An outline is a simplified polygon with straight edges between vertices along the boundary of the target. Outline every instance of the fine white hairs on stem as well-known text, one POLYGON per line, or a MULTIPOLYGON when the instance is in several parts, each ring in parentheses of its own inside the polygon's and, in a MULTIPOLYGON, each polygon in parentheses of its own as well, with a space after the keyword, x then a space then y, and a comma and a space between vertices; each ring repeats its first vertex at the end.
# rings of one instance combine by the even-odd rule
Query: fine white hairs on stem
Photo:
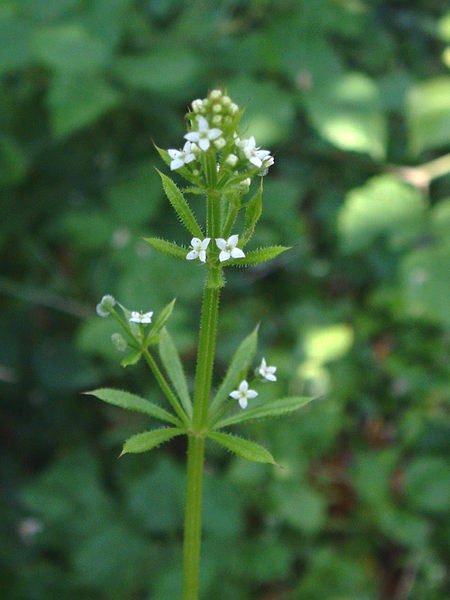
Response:
POLYGON ((248 399, 253 399, 259 394, 255 390, 249 389, 248 381, 244 380, 240 382, 238 389, 231 392, 229 396, 238 401, 242 409, 246 408, 248 404, 248 399))
POLYGON ((226 240, 222 238, 215 239, 216 245, 221 251, 219 255, 219 261, 223 262, 232 258, 236 259, 245 257, 245 253, 239 248, 237 246, 239 240, 239 236, 235 234, 231 236, 226 240))

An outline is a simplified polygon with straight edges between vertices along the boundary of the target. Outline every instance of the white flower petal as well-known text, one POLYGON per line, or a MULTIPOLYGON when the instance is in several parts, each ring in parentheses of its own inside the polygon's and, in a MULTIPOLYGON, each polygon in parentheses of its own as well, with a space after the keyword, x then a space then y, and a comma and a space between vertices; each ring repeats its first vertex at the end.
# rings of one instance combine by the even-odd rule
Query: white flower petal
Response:
POLYGON ((208 131, 208 137, 210 140, 214 140, 221 136, 223 132, 219 129, 217 128, 213 128, 208 131))
POLYGON ((248 389, 248 382, 245 380, 243 380, 239 385, 239 390, 242 392, 246 392, 248 389))
POLYGON ((230 256, 230 254, 228 251, 224 250, 222 250, 219 255, 219 261, 221 262, 225 262, 223 261, 229 260, 230 256))
POLYGON ((262 160, 256 156, 253 156, 249 159, 252 164, 259 168, 262 166, 262 160))
POLYGON ((204 250, 206 250, 210 242, 211 238, 205 238, 201 243, 201 248, 204 250))
POLYGON ((197 237, 193 237, 191 240, 191 246, 194 247, 201 247, 202 241, 197 237))
POLYGON ((252 399, 258 396, 258 392, 254 391, 256 390, 249 389, 246 395, 248 399, 252 399))
POLYGON ((209 149, 210 145, 209 139, 205 138, 200 138, 198 142, 199 147, 204 151, 206 151, 209 149))
POLYGON ((204 132, 208 131, 209 127, 209 125, 207 119, 204 117, 201 116, 197 117, 199 131, 203 133, 204 132))
POLYGON ((239 240, 239 237, 236 233, 228 238, 227 243, 229 247, 233 247, 233 248, 237 245, 239 240))
POLYGON ((199 253, 199 260, 203 263, 207 262, 206 261, 206 251, 204 250, 200 250, 199 253))
POLYGON ((247 398, 240 398, 239 400, 239 404, 242 409, 245 409, 247 407, 248 403, 247 398))
POLYGON ((170 164, 170 168, 171 170, 175 170, 182 167, 184 164, 184 163, 181 159, 177 158, 173 160, 172 160, 170 164))
POLYGON ((180 153, 180 151, 175 149, 168 149, 168 153, 171 158, 174 159, 178 157, 180 153))
POLYGON ((200 140, 200 136, 199 132, 195 131, 191 132, 190 132, 184 135, 184 138, 191 142, 198 142, 199 138, 200 140))
POLYGON ((186 259, 188 260, 192 260, 196 259, 199 255, 197 251, 196 250, 192 250, 186 255, 186 259))
POLYGON ((238 400, 241 398, 241 393, 239 391, 235 390, 236 391, 233 391, 229 394, 233 399, 238 400))
POLYGON ((227 243, 225 239, 221 238, 216 238, 215 240, 217 247, 221 250, 225 250, 227 243))
POLYGON ((245 256, 245 254, 241 249, 237 248, 233 248, 231 251, 231 257, 236 259, 239 258, 244 258, 245 256))
POLYGON ((186 155, 184 160, 185 164, 187 164, 195 160, 196 160, 196 156, 194 154, 190 153, 186 155))
POLYGON ((270 373, 266 373, 265 378, 270 381, 274 382, 277 381, 277 377, 274 374, 270 373))

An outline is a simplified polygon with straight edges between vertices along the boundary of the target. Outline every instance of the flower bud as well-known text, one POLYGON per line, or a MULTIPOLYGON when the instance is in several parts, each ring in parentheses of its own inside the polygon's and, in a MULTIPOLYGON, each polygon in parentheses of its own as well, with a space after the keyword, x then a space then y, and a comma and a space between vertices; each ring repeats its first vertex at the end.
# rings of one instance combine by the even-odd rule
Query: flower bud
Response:
POLYGON ((212 123, 215 125, 220 125, 222 122, 222 116, 220 115, 214 115, 212 118, 212 123))
POLYGON ((232 102, 229 108, 230 111, 233 115, 237 113, 239 109, 238 105, 232 102))
POLYGON ((115 347, 119 352, 124 352, 127 348, 127 343, 123 336, 119 333, 115 333, 111 335, 111 340, 115 347))
POLYGON ((220 113, 222 110, 222 105, 220 104, 214 104, 212 108, 213 112, 218 113, 220 113))
POLYGON ((232 167, 233 167, 237 164, 238 160, 238 157, 234 154, 230 154, 227 158, 225 162, 232 167))
POLYGON ((199 99, 197 99, 192 102, 192 108, 194 112, 201 112, 203 108, 203 101, 199 99))
POLYGON ((114 307, 116 303, 116 301, 113 296, 109 295, 105 295, 100 302, 96 307, 96 311, 99 316, 103 318, 108 317, 110 313, 114 307))
POLYGON ((222 104, 225 106, 229 106, 231 104, 231 100, 229 96, 223 96, 222 99, 222 104))
POLYGON ((209 95, 211 99, 216 100, 220 99, 222 97, 222 93, 220 89, 215 89, 217 90, 212 90, 209 95))
POLYGON ((221 149, 226 146, 226 142, 224 138, 218 138, 218 139, 214 141, 214 146, 215 144, 216 148, 220 150, 221 149))

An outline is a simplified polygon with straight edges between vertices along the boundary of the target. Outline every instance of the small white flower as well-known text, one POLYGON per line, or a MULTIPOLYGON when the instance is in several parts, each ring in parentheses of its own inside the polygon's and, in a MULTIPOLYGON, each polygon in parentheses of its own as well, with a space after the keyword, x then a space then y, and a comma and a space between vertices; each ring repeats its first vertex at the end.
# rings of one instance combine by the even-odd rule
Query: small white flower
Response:
POLYGON ((197 116, 198 127, 198 131, 193 131, 188 133, 183 137, 190 142, 194 142, 197 143, 201 150, 206 151, 210 148, 210 142, 216 139, 222 135, 222 130, 215 128, 210 129, 207 119, 201 116, 197 116))
POLYGON ((243 410, 248 406, 248 399, 253 399, 259 394, 255 390, 249 389, 248 382, 244 379, 239 385, 238 389, 233 391, 229 394, 233 399, 238 400, 239 404, 243 410))
POLYGON ((239 248, 237 248, 239 237, 238 235, 232 235, 226 240, 222 238, 219 238, 215 240, 217 246, 221 251, 219 255, 219 261, 222 262, 230 259, 231 258, 241 258, 245 257, 245 253, 239 248))
POLYGON ((263 357, 260 365, 257 370, 257 371, 262 378, 273 382, 277 381, 277 376, 276 378, 275 373, 277 369, 277 367, 273 366, 268 366, 265 359, 263 357))
POLYGON ((202 111, 204 104, 203 106, 203 102, 201 99, 197 99, 192 102, 192 108, 194 112, 198 112, 197 113, 202 111))
POLYGON ((234 154, 229 154, 225 162, 229 165, 233 167, 237 164, 238 160, 238 157, 234 154))
POLYGON ((116 301, 114 297, 110 295, 105 295, 97 305, 96 308, 97 315, 103 318, 108 317, 111 311, 115 305, 116 301))
POLYGON ((184 145, 182 150, 170 149, 168 151, 169 156, 173 159, 170 164, 170 170, 175 170, 180 168, 196 159, 195 153, 194 152, 198 149, 197 146, 189 141, 187 141, 184 145))
POLYGON ((191 246, 192 250, 186 255, 186 260, 194 260, 198 258, 201 262, 206 263, 206 251, 209 244, 211 238, 205 238, 203 241, 198 238, 194 237, 191 241, 191 246))
POLYGON ((255 166, 259 168, 263 167, 265 168, 273 164, 274 160, 272 156, 270 155, 270 151, 258 148, 256 145, 256 142, 254 136, 252 136, 248 139, 244 140, 238 140, 237 143, 242 149, 247 159, 255 166))
POLYGON ((153 312, 153 311, 148 312, 144 313, 139 311, 131 311, 131 317, 129 318, 129 322, 133 323, 146 324, 150 324, 152 320, 153 312))

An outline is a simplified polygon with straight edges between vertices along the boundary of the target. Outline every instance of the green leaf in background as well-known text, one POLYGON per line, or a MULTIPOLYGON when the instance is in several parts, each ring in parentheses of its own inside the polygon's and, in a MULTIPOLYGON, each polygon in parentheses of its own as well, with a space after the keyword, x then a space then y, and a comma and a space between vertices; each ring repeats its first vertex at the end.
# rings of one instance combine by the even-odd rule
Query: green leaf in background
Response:
POLYGON ((164 409, 153 403, 137 395, 121 390, 106 388, 101 388, 84 393, 90 395, 112 405, 131 411, 142 413, 154 418, 168 422, 175 425, 180 425, 180 421, 173 415, 164 409))
POLYGON ((168 375, 175 389, 185 411, 188 416, 192 415, 192 406, 185 374, 181 360, 176 346, 166 328, 161 331, 159 342, 159 352, 161 360, 168 375))
POLYGON ((182 193, 172 180, 158 170, 157 171, 161 177, 163 188, 169 201, 177 214, 180 221, 193 236, 203 239, 204 235, 189 205, 186 201, 182 193))
POLYGON ((416 233, 421 225, 425 207, 419 191, 411 186, 390 175, 381 175, 372 178, 362 187, 351 190, 346 196, 344 204, 338 213, 338 230, 341 246, 344 252, 349 253, 363 250, 376 240, 378 236, 387 235, 393 247, 397 246, 410 239, 416 233))
POLYGON ((216 432, 209 432, 208 437, 240 457, 250 461, 265 463, 276 464, 274 459, 268 450, 257 444, 248 440, 233 435, 216 432))
POLYGON ((313 327, 304 332, 303 339, 303 349, 307 358, 321 364, 340 359, 346 355, 352 347, 354 340, 354 332, 351 326, 347 324, 335 324, 319 327, 313 327))
POLYGON ((403 309, 411 316, 447 326, 450 325, 450 313, 449 309, 450 287, 449 269, 450 261, 450 242, 432 245, 414 251, 405 256, 400 265, 400 289, 403 309))
POLYGON ((160 48, 147 55, 124 56, 118 59, 114 68, 115 73, 123 83, 133 88, 150 91, 172 96, 192 86, 201 73, 201 60, 186 47, 181 48, 171 47, 169 48, 160 48))
POLYGON ((272 496, 277 507, 277 511, 280 519, 294 529, 307 534, 314 534, 319 531, 324 525, 326 518, 326 500, 319 492, 314 489, 303 480, 299 485, 281 485, 277 482, 273 487, 272 492, 272 496))
POLYGON ((450 142, 450 76, 442 76, 419 83, 410 89, 407 99, 407 120, 411 153, 418 154, 427 150, 448 146, 450 142))
POLYGON ((155 249, 162 253, 179 259, 186 260, 186 255, 188 250, 182 247, 177 245, 176 243, 167 241, 159 238, 144 238, 145 243, 146 242, 155 249))
POLYGON ((179 436, 185 433, 183 429, 177 428, 162 428, 134 435, 126 441, 121 452, 121 456, 128 453, 141 453, 149 451, 163 443, 164 443, 177 436, 179 436))
POLYGON ((313 87, 305 93, 305 105, 312 123, 322 137, 339 148, 345 150, 366 153, 376 160, 383 160, 386 150, 386 123, 377 86, 375 82, 363 73, 348 73, 322 86, 313 87))
POLYGON ((79 129, 89 125, 117 105, 120 99, 119 94, 100 78, 92 75, 61 74, 54 78, 48 96, 48 103, 52 128, 56 136, 63 137, 79 129))
POLYGON ((77 24, 62 24, 49 27, 45 27, 37 30, 34 34, 31 42, 33 51, 37 59, 41 61, 46 65, 63 73, 76 72, 82 75, 96 70, 105 67, 110 57, 108 46, 99 39, 94 37, 77 24))
POLYGON ((412 461, 405 469, 404 478, 405 492, 409 505, 418 510, 431 513, 446 513, 450 504, 450 470, 448 462, 445 458, 437 456, 423 456, 412 461))
POLYGON ((295 115, 290 94, 273 82, 264 82, 254 79, 244 77, 227 82, 227 89, 236 102, 246 107, 242 123, 242 130, 251 132, 255 137, 259 146, 269 146, 281 142, 288 134, 293 124, 295 115))
POLYGON ((242 410, 235 414, 220 420, 213 428, 218 429, 251 420, 256 420, 269 417, 277 417, 298 410, 313 400, 311 397, 288 397, 277 400, 271 401, 251 409, 242 410))
POLYGON ((247 252, 244 258, 231 260, 224 263, 224 266, 236 266, 238 267, 251 266, 269 261, 274 259, 283 253, 290 249, 290 247, 282 246, 269 246, 271 247, 261 248, 253 251, 247 252))
POLYGON ((32 61, 32 54, 30 44, 32 29, 30 24, 22 20, 15 18, 12 13, 10 17, 0 18, 0 37, 1 41, 0 48, 0 75, 27 67, 32 61))
POLYGON ((28 163, 27 157, 18 142, 12 137, 4 135, 0 135, 0 185, 10 185, 15 184, 22 180, 26 174, 28 163))
POLYGON ((242 342, 237 349, 232 358, 225 376, 221 384, 210 405, 210 413, 213 414, 228 398, 229 394, 239 383, 239 379, 249 368, 256 352, 258 336, 259 324, 242 342))
POLYGON ((258 222, 262 212, 262 179, 260 187, 254 196, 248 202, 245 207, 245 230, 241 240, 242 248, 246 245, 253 235, 257 222, 258 222))

